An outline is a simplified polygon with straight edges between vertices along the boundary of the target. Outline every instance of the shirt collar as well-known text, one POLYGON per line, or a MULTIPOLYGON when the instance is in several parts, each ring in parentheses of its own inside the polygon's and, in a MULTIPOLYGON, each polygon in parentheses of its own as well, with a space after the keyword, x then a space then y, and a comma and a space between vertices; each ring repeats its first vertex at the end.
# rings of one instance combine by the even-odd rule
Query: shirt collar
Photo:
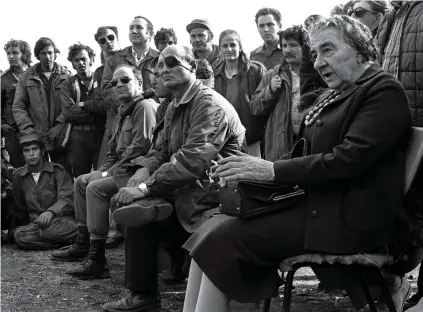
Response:
MULTIPOLYGON (((46 162, 45 160, 44 165, 44 166, 41 172, 40 173, 44 171, 51 172, 53 172, 54 168, 52 163, 50 162, 46 162)), ((18 171, 19 175, 23 177, 24 176, 30 173, 29 171, 28 164, 27 164, 22 167, 22 170, 18 171)))
POLYGON ((150 48, 149 48, 142 54, 140 58, 139 59, 135 51, 131 45, 130 49, 131 47, 131 52, 133 56, 135 61, 136 61, 136 62, 138 66, 140 62, 146 57, 150 50, 150 48))
POLYGON ((173 100, 175 108, 182 104, 188 103, 192 98, 194 95, 196 90, 195 86, 200 85, 198 84, 202 82, 195 80, 189 87, 184 94, 181 99, 177 104, 176 99, 173 100))

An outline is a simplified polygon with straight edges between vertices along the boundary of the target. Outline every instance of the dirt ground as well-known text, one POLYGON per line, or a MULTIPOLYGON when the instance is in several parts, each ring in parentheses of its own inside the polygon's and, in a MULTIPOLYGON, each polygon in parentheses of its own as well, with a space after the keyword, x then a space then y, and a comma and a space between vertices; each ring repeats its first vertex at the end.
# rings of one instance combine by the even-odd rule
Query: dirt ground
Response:
MULTIPOLYGON (((1 312, 100 312, 102 304, 119 299, 127 293, 123 288, 124 264, 124 249, 123 245, 115 249, 106 251, 111 273, 111 278, 102 280, 81 281, 67 275, 63 272, 76 264, 51 261, 50 256, 51 251, 21 251, 14 245, 6 245, 1 247, 1 312)), ((317 290, 317 280, 310 270, 306 268, 297 272, 294 284, 296 288, 293 295, 292 312, 351 312, 356 310, 348 307, 336 308, 334 304, 336 297, 341 297, 343 293, 327 294, 317 290)), ((168 287, 160 283, 162 298, 162 312, 176 312, 182 311, 186 285, 168 287)), ((246 306, 233 303, 230 311, 257 311, 257 307, 246 306)), ((281 297, 272 301, 271 312, 281 311, 281 297)), ((416 291, 415 279, 417 275, 415 270, 408 275, 413 287, 413 292, 416 291)), ((166 267, 166 260, 161 266, 166 267)))

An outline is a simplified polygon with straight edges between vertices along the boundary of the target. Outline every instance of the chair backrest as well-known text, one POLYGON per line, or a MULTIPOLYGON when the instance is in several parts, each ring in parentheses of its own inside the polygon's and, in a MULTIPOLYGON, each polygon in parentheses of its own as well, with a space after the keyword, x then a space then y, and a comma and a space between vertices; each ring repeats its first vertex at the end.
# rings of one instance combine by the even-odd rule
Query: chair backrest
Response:
POLYGON ((405 178, 404 193, 404 197, 410 188, 418 169, 423 156, 423 127, 412 127, 412 132, 409 145, 406 154, 405 178))

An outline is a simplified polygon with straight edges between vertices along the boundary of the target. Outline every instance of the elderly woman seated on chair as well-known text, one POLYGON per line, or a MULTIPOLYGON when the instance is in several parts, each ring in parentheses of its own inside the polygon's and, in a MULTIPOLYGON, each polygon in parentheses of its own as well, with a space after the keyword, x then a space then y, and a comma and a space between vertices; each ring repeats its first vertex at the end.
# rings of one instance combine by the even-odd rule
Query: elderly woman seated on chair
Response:
MULTIPOLYGON (((315 103, 303 118, 299 136, 307 140, 309 148, 308 155, 270 162, 243 154, 220 160, 215 169, 215 176, 228 183, 244 180, 268 181, 283 184, 298 184, 307 192, 294 206, 248 219, 243 219, 222 214, 214 216, 203 224, 183 246, 189 250, 193 260, 191 265, 183 312, 227 311, 229 298, 241 302, 254 302, 277 296, 280 280, 277 270, 280 262, 286 258, 306 253, 351 254, 383 250, 401 235, 394 224, 403 210, 402 206, 405 157, 411 129, 411 119, 406 95, 402 86, 396 78, 383 72, 374 62, 378 56, 378 51, 373 42, 370 30, 360 22, 347 16, 334 16, 327 19, 322 18, 314 23, 309 32, 311 51, 315 68, 330 88, 316 99, 315 103)), ((394 300, 401 308, 410 287, 406 279, 395 275, 393 279, 400 288, 394 300)))

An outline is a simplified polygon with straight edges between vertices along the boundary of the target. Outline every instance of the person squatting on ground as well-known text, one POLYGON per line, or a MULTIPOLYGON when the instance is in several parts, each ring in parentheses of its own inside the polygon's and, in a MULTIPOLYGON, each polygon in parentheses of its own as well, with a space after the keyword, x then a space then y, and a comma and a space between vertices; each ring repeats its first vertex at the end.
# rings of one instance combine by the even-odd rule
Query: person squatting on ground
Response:
POLYGON ((113 213, 116 222, 126 225, 125 252, 125 287, 130 290, 129 295, 120 300, 105 304, 102 310, 109 311, 139 311, 160 308, 160 297, 158 292, 157 249, 159 241, 171 239, 180 246, 199 225, 217 210, 218 199, 211 189, 209 171, 213 160, 233 155, 243 147, 245 131, 233 106, 219 94, 196 80, 195 72, 196 62, 189 48, 176 45, 171 45, 163 50, 158 61, 159 73, 165 87, 172 92, 174 98, 167 109, 164 121, 164 128, 159 134, 154 146, 145 157, 140 157, 132 161, 134 167, 138 168, 126 187, 121 188, 115 199, 123 206, 113 213))
POLYGON ((104 248, 109 228, 109 207, 111 198, 119 191, 120 184, 125 184, 130 177, 126 171, 126 166, 129 161, 139 156, 146 155, 151 146, 152 132, 156 123, 156 117, 157 103, 150 99, 146 100, 142 98, 142 76, 140 71, 133 66, 122 64, 117 67, 110 82, 118 98, 120 105, 115 120, 112 139, 109 143, 109 150, 107 156, 98 170, 78 177, 75 182, 75 204, 76 218, 78 222, 78 237, 75 243, 67 248, 55 252, 51 255, 54 260, 71 261, 84 260, 82 264, 66 273, 83 279, 105 278, 110 276, 104 248), (121 172, 125 173, 129 176, 123 176, 121 172))
POLYGON ((5 147, 10 156, 10 163, 16 168, 23 166, 25 163, 23 156, 20 150, 18 135, 19 131, 13 116, 12 107, 19 78, 24 71, 31 65, 31 50, 29 45, 26 41, 12 39, 5 44, 4 48, 9 62, 10 68, 1 73, 1 114, 2 132, 5 136, 5 147))
POLYGON ((74 217, 73 198, 73 187, 71 178, 64 168, 58 164, 44 160, 45 147, 37 132, 20 135, 20 144, 26 164, 13 172, 13 191, 15 206, 14 216, 18 225, 14 233, 14 239, 18 246, 25 249, 50 249, 70 244, 75 240, 77 233, 77 224, 74 217))
MULTIPOLYGON (((281 260, 304 253, 319 252, 342 254, 350 254, 384 249, 394 241, 403 237, 396 226, 401 211, 405 170, 405 155, 411 131, 411 121, 407 99, 404 89, 397 79, 381 70, 374 62, 378 55, 370 30, 361 23, 347 16, 335 16, 317 21, 310 29, 310 45, 315 68, 322 76, 329 88, 316 102, 307 113, 300 126, 299 137, 304 138, 311 149, 310 153, 304 157, 279 159, 273 162, 246 155, 235 156, 220 160, 215 169, 215 177, 222 179, 222 185, 244 179, 274 182, 282 184, 299 184, 307 190, 307 195, 291 207, 246 220, 225 215, 217 215, 203 223, 184 245, 192 257, 191 266, 183 312, 228 311, 229 298, 242 302, 254 302, 277 296, 280 279, 277 269, 281 260)), ((397 309, 401 311, 410 287, 405 277, 386 273, 385 277, 401 287, 391 289, 397 309)))
POLYGON ((101 94, 100 88, 96 82, 94 74, 91 69, 95 58, 95 52, 88 46, 78 43, 69 47, 68 60, 76 71, 76 75, 67 78, 62 82, 60 90, 61 108, 70 131, 66 133, 68 142, 68 157, 72 170, 74 178, 90 172, 92 168, 96 171, 106 121, 104 108, 102 106, 101 95, 96 95, 96 92, 101 94))
POLYGON ((60 146, 59 137, 65 126, 65 118, 61 111, 60 86, 67 76, 72 76, 66 67, 62 66, 55 62, 59 50, 50 38, 42 37, 36 43, 34 49, 34 55, 40 62, 29 68, 20 76, 12 108, 13 115, 20 132, 25 134, 37 131, 45 143, 46 149, 46 160, 48 155, 52 162, 58 163, 65 167, 67 171, 71 174, 71 170, 66 155, 66 151, 60 146))

